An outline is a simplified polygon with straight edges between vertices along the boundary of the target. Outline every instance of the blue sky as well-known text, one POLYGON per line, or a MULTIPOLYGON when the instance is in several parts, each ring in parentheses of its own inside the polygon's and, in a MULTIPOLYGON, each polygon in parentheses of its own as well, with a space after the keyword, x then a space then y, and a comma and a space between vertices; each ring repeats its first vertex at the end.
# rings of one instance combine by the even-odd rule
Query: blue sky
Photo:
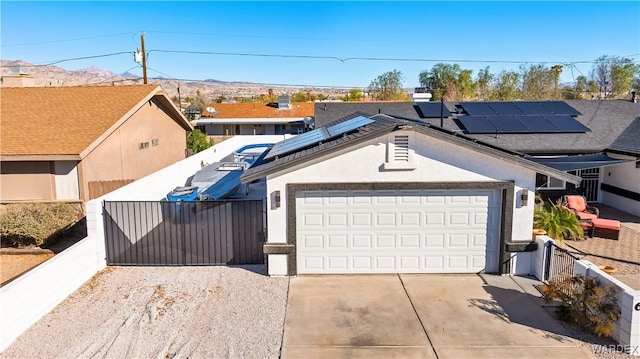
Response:
POLYGON ((544 61, 566 65, 560 81, 569 81, 581 74, 588 75, 592 65, 578 61, 591 61, 604 54, 630 57, 640 64, 640 2, 576 2, 454 2, 415 1, 411 2, 210 2, 202 1, 182 2, 156 1, 134 2, 28 2, 3 0, 1 4, 1 58, 7 60, 19 59, 38 64, 73 58, 125 52, 119 55, 62 62, 57 65, 69 70, 97 66, 119 73, 126 71, 142 75, 131 54, 140 46, 140 34, 144 31, 150 77, 159 76, 198 80, 210 79, 313 86, 365 87, 379 74, 396 69, 403 71, 405 87, 417 86, 420 71, 429 69, 440 60, 460 60, 461 67, 475 70, 489 66, 493 72, 518 68, 519 64, 534 64, 544 61), (389 59, 415 59, 436 61, 411 61, 389 60, 378 61, 250 56, 211 55, 165 53, 158 50, 334 57, 340 58, 369 57, 389 59))

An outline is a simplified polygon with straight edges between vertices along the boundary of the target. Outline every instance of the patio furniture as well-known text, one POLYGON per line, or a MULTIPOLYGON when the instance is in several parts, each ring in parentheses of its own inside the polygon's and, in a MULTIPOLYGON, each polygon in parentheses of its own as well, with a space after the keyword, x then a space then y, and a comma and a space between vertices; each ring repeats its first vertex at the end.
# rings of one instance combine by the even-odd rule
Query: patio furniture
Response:
POLYGON ((563 206, 568 208, 581 220, 588 220, 600 217, 599 216, 599 210, 595 207, 587 204, 585 197, 580 195, 564 195, 562 202, 563 206))
POLYGON ((620 228, 620 222, 616 220, 605 219, 599 218, 595 218, 590 220, 592 224, 591 235, 593 237, 598 237, 611 239, 618 240, 619 236, 620 228))

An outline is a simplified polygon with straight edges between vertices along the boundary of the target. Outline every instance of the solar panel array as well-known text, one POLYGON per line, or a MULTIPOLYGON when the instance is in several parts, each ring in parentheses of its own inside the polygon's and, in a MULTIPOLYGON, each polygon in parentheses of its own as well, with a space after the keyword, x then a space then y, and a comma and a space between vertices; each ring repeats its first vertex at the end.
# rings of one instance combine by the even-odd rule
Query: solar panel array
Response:
POLYGON ((459 116, 458 119, 466 129, 468 133, 475 134, 488 133, 579 133, 591 131, 573 117, 582 114, 563 101, 517 101, 515 102, 465 102, 459 103, 469 116, 459 116))
POLYGON ((516 101, 514 102, 462 102, 460 104, 467 114, 472 116, 479 115, 484 115, 488 116, 497 115, 563 115, 576 116, 583 115, 564 101, 516 101))
POLYGON ((416 103, 421 114, 421 118, 440 118, 441 114, 441 109, 443 117, 447 117, 451 116, 451 114, 447 107, 440 103, 432 102, 419 102, 416 103))
POLYGON ((321 127, 280 142, 274 145, 264 158, 268 159, 294 152, 300 149, 311 146, 319 142, 329 140, 367 125, 376 121, 369 118, 361 116, 359 116, 352 119, 338 123, 328 127, 321 127))
POLYGON ((535 116, 515 115, 506 115, 500 116, 495 115, 491 116, 460 116, 458 119, 466 129, 468 133, 474 134, 513 133, 581 133, 591 131, 585 126, 572 117, 565 115, 539 115, 535 116))

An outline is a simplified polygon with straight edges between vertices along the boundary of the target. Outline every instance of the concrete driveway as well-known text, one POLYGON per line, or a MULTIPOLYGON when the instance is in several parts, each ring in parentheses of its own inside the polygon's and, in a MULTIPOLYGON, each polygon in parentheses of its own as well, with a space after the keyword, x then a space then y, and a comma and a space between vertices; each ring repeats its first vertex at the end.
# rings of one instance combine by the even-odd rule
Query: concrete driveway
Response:
POLYGON ((467 275, 379 275, 327 276, 303 276, 291 279, 283 340, 282 358, 389 358, 393 357, 412 358, 538 358, 542 357, 565 358, 590 358, 594 357, 579 342, 566 336, 564 328, 543 310, 531 295, 522 290, 510 277, 467 275))

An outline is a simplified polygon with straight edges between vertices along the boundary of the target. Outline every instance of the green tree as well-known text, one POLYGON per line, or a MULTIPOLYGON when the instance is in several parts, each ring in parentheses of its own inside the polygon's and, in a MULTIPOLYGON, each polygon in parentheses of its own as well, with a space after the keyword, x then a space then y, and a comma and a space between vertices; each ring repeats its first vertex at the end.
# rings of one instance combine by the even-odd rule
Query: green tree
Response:
POLYGON ((542 64, 537 65, 521 66, 522 78, 522 99, 529 100, 544 100, 558 98, 558 88, 559 72, 561 72, 561 67, 548 68, 542 64))
POLYGON ((193 151, 193 153, 197 153, 207 149, 213 145, 213 140, 208 138, 206 134, 202 132, 198 129, 194 129, 193 131, 187 133, 187 148, 193 151))
POLYGON ((446 100, 454 100, 456 96, 458 88, 457 81, 461 70, 458 64, 452 64, 438 63, 429 70, 421 71, 419 75, 419 82, 421 86, 432 90, 433 100, 438 101, 443 98, 446 100))
POLYGON ((407 98, 407 94, 403 89, 403 76, 401 71, 397 70, 386 72, 380 75, 369 84, 369 91, 370 95, 377 100, 385 101, 398 100, 404 100, 407 98))
POLYGON ((360 89, 351 89, 346 95, 342 97, 343 102, 344 101, 355 102, 359 102, 364 96, 364 95, 360 89))
POLYGON ((490 98, 491 94, 492 86, 491 86, 495 76, 490 72, 489 67, 479 70, 476 82, 477 90, 477 95, 479 100, 486 100, 490 98))
POLYGON ((520 98, 519 82, 520 78, 520 74, 515 71, 502 71, 496 78, 494 86, 494 90, 491 95, 492 100, 509 101, 516 100, 520 98))
POLYGON ((631 89, 636 85, 635 81, 640 70, 638 66, 634 64, 631 59, 622 57, 615 56, 603 55, 595 61, 591 74, 592 79, 597 85, 601 98, 610 98, 626 96, 631 89))
POLYGON ((458 76, 457 83, 458 95, 455 100, 462 101, 473 100, 475 97, 477 87, 477 83, 473 79, 472 74, 472 70, 461 70, 458 76))

